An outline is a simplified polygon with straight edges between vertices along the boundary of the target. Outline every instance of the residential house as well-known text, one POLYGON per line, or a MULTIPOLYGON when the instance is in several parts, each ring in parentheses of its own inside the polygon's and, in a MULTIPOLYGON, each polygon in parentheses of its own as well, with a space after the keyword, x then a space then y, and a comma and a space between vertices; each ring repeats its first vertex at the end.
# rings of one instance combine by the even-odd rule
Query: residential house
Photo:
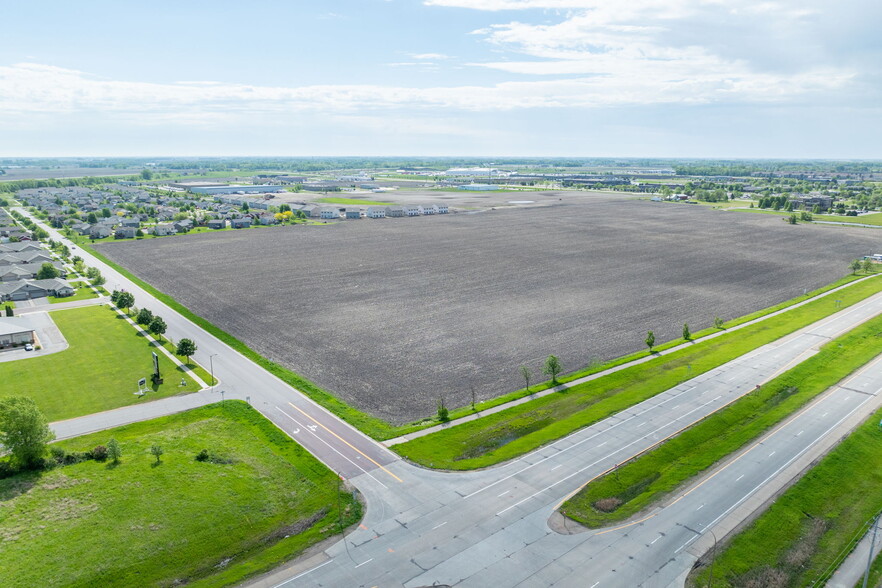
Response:
POLYGON ((35 331, 29 320, 25 317, 16 317, 12 318, 0 318, 0 349, 9 348, 15 346, 19 346, 35 343, 35 331))
POLYGON ((376 206, 371 206, 367 208, 366 216, 369 218, 385 218, 386 214, 386 210, 384 207, 376 206))
POLYGON ((230 222, 230 226, 235 229, 248 228, 251 226, 252 219, 246 217, 244 218, 232 219, 230 222))
POLYGON ((388 206, 385 210, 385 216, 389 217, 396 218, 404 217, 405 215, 404 206, 388 206))
POLYGON ((222 219, 214 219, 207 221, 206 225, 210 229, 222 229, 226 228, 226 220, 222 219))
POLYGON ((434 204, 429 204, 431 205, 422 206, 422 213, 425 215, 433 215, 438 213, 438 209, 436 205, 434 204))
POLYGON ((89 237, 92 239, 98 239, 105 238, 110 236, 112 232, 112 228, 104 224, 99 224, 101 223, 90 226, 89 233, 89 237))
POLYGON ((419 205, 404 205, 403 207, 405 216, 411 217, 412 216, 420 216, 423 212, 423 207, 419 205))
POLYGON ((140 218, 124 218, 119 222, 120 226, 125 227, 131 227, 140 228, 140 218))
POLYGON ((185 219, 178 221, 174 222, 173 225, 177 232, 187 232, 193 228, 193 221, 190 219, 185 219))
POLYGON ((326 220, 332 220, 340 218, 340 211, 338 208, 330 207, 323 207, 320 211, 320 218, 326 220))
POLYGON ((268 214, 263 214, 259 216, 257 220, 258 220, 260 224, 265 226, 277 224, 278 221, 273 214, 266 213, 268 214))
POLYGON ((359 219, 363 216, 360 209, 347 209, 345 212, 345 219, 359 219))
POLYGON ((153 228, 152 233, 156 236, 164 236, 173 235, 177 232, 174 226, 170 224, 158 224, 153 228))
POLYGON ((0 302, 10 300, 23 300, 50 296, 63 297, 74 295, 74 290, 67 281, 57 278, 51 279, 35 280, 21 280, 13 282, 0 282, 0 302))
POLYGON ((135 227, 129 226, 122 226, 115 229, 114 236, 116 239, 135 238, 136 234, 139 229, 135 227))
POLYGON ((438 214, 447 214, 449 213, 449 209, 447 205, 445 204, 437 204, 436 206, 438 214))

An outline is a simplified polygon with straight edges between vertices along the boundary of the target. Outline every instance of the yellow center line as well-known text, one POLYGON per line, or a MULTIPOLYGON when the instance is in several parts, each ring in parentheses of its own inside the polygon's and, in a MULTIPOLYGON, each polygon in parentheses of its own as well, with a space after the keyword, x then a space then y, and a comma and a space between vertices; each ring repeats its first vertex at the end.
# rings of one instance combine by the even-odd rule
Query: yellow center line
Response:
POLYGON ((307 413, 292 403, 288 404, 297 410, 316 424, 338 439, 352 449, 370 461, 399 482, 404 482, 400 478, 370 457, 341 437, 307 413))

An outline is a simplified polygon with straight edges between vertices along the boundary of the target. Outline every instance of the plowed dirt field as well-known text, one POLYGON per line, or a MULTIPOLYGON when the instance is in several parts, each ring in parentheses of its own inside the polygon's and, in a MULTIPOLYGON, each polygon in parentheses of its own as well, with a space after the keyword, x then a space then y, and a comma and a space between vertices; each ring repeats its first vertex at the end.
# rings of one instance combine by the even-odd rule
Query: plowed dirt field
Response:
POLYGON ((527 363, 539 379, 543 357, 557 353, 566 371, 641 349, 647 330, 653 329, 659 342, 679 337, 685 321, 694 332, 712 324, 715 316, 730 319, 785 300, 844 276, 849 260, 878 250, 879 232, 869 229, 788 224, 776 216, 729 213, 694 206, 597 195, 566 199, 556 205, 415 218, 349 221, 325 226, 277 227, 102 244, 100 251, 268 358, 297 371, 349 403, 389 421, 401 423, 434 414, 439 395, 452 407, 470 403, 470 384, 482 400, 523 386, 517 366, 527 363))

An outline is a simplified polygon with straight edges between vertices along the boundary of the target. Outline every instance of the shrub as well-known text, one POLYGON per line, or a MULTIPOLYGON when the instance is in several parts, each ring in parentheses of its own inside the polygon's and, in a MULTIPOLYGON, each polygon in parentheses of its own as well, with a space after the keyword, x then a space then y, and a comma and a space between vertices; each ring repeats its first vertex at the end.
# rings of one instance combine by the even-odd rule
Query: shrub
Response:
POLYGON ((200 462, 204 462, 209 461, 210 457, 209 453, 207 449, 203 449, 195 457, 196 461, 200 462))
POLYGON ((108 450, 106 446, 102 445, 99 445, 92 449, 90 455, 91 459, 98 461, 103 461, 107 459, 108 455, 108 450))

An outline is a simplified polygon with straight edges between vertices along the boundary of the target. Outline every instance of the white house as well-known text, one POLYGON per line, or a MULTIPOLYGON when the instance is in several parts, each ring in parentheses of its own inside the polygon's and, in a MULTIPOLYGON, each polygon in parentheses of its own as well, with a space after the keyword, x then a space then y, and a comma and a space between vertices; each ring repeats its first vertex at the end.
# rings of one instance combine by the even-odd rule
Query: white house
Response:
POLYGON ((371 206, 367 208, 366 216, 369 218, 385 218, 386 214, 386 209, 383 207, 375 206, 371 206))
POLYGON ((423 207, 419 205, 404 205, 403 207, 405 216, 420 216, 423 212, 423 207))
POLYGON ((433 215, 438 213, 438 208, 435 204, 431 204, 422 207, 422 213, 425 215, 433 215))
POLYGON ((339 209, 331 207, 325 207, 320 210, 320 218, 325 220, 340 219, 340 213, 339 209))

